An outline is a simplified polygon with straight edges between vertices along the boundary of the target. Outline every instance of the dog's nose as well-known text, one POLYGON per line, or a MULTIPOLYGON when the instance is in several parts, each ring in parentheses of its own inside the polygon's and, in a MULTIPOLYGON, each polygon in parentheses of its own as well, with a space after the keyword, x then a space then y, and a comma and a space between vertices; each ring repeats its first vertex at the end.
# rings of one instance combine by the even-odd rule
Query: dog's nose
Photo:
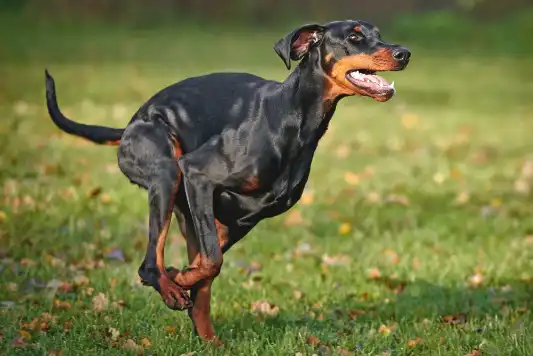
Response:
POLYGON ((392 55, 394 59, 400 62, 405 62, 409 60, 411 54, 408 49, 402 48, 398 48, 393 51, 392 55))

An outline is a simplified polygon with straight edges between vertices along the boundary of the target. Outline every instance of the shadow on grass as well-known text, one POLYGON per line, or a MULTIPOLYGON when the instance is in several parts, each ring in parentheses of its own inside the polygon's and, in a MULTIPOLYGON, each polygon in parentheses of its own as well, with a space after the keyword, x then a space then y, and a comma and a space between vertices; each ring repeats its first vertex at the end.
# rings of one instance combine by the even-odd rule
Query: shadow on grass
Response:
POLYGON ((525 280, 511 280, 501 281, 490 286, 466 287, 449 287, 419 279, 411 282, 386 278, 379 278, 371 281, 384 287, 389 293, 391 297, 372 300, 364 295, 355 295, 349 296, 335 303, 328 303, 316 307, 302 308, 301 314, 281 311, 276 317, 262 317, 245 312, 238 318, 227 320, 220 317, 215 319, 215 325, 222 339, 230 341, 249 339, 250 333, 257 336, 268 335, 268 344, 282 343, 290 333, 296 339, 301 338, 303 343, 309 335, 318 335, 325 344, 334 345, 339 342, 339 338, 357 334, 365 336, 370 332, 379 332, 381 325, 391 326, 398 323, 404 331, 416 325, 420 327, 439 327, 447 325, 451 327, 460 327, 475 333, 483 333, 488 318, 495 318, 517 327, 530 318, 529 310, 532 306, 531 297, 533 290, 533 282, 525 280))

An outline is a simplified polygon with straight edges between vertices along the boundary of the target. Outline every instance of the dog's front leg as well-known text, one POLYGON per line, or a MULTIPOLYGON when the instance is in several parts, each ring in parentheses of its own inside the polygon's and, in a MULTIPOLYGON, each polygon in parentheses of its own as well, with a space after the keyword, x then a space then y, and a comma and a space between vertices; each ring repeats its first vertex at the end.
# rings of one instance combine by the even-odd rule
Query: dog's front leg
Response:
POLYGON ((181 158, 178 162, 182 172, 183 184, 195 232, 195 244, 198 248, 198 256, 195 264, 176 274, 174 281, 183 288, 190 289, 202 280, 213 279, 219 275, 223 260, 222 250, 219 244, 213 205, 213 197, 216 184, 220 182, 223 171, 215 169, 217 162, 217 150, 208 150, 217 146, 215 144, 207 147, 207 149, 196 151, 181 158), (214 168, 217 174, 212 174, 214 168))

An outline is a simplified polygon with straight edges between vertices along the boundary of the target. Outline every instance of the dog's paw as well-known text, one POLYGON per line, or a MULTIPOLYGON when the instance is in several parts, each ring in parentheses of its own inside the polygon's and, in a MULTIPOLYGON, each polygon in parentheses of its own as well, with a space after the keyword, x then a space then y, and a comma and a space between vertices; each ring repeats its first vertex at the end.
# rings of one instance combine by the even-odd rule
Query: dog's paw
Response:
POLYGON ((166 275, 162 275, 159 280, 160 293, 165 303, 170 309, 177 310, 183 310, 191 308, 193 304, 186 290, 177 285, 176 283, 166 275))

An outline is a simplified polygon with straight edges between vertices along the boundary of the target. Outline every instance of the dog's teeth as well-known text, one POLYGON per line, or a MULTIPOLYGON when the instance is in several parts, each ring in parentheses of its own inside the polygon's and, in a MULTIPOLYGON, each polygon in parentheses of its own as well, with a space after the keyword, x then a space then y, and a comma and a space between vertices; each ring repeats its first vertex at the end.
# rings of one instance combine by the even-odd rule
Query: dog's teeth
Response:
POLYGON ((359 79, 361 78, 361 74, 357 71, 354 72, 352 72, 351 75, 353 78, 359 79))
POLYGON ((391 88, 394 89, 395 89, 395 85, 394 87, 395 83, 394 80, 390 85, 391 88))

